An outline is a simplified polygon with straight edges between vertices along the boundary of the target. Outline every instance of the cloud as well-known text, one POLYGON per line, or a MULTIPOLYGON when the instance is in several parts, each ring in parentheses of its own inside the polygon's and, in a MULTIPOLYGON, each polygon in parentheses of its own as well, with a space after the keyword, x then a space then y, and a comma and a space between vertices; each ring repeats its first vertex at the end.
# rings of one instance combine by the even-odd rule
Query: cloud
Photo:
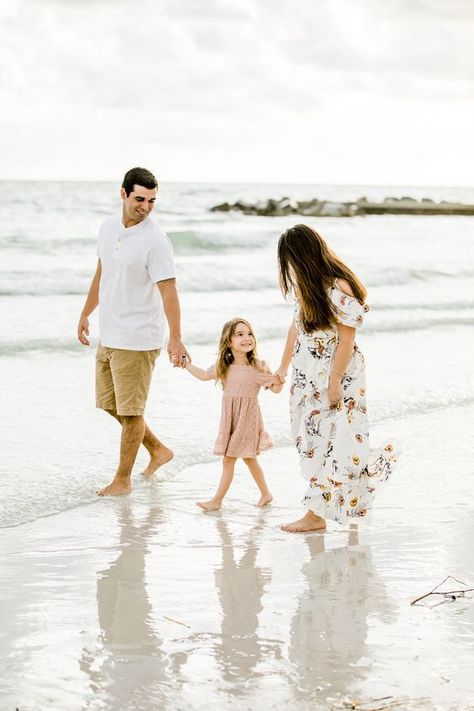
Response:
MULTIPOLYGON (((42 146, 50 155, 66 145, 72 134, 80 144, 85 167, 96 166, 97 152, 107 160, 126 141, 131 151, 153 143, 162 156, 171 147, 185 146, 180 159, 186 168, 205 148, 216 155, 208 164, 209 176, 223 172, 218 159, 228 151, 240 165, 239 149, 250 166, 257 155, 267 162, 272 149, 286 152, 290 164, 291 152, 319 162, 332 160, 331 144, 343 146, 347 162, 360 155, 354 143, 363 135, 365 159, 380 171, 379 148, 371 155, 370 134, 380 140, 386 130, 406 137, 421 117, 431 116, 425 137, 417 135, 417 145, 428 152, 428 139, 447 128, 438 124, 438 116, 468 124, 473 111, 474 53, 471 40, 474 27, 474 7, 469 0, 383 0, 317 0, 242 0, 237 4, 228 0, 61 0, 2 0, 0 7, 0 100, 3 106, 0 145, 7 154, 11 146, 25 145, 25 134, 36 137, 30 149, 38 159, 42 146), (445 111, 447 98, 453 105, 445 111)), ((264 166, 254 166, 256 178, 264 166)))

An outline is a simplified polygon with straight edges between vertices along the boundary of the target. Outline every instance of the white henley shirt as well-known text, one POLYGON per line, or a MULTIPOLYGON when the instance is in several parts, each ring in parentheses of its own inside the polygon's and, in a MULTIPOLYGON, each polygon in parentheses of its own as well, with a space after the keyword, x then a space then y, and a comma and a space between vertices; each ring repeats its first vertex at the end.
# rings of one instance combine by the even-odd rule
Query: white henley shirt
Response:
POLYGON ((175 277, 172 243, 150 215, 142 222, 125 229, 121 217, 114 216, 104 221, 99 232, 97 254, 101 261, 102 268, 99 292, 99 327, 101 344, 106 347, 129 350, 152 350, 164 347, 165 331, 165 319, 163 305, 157 282, 175 277))

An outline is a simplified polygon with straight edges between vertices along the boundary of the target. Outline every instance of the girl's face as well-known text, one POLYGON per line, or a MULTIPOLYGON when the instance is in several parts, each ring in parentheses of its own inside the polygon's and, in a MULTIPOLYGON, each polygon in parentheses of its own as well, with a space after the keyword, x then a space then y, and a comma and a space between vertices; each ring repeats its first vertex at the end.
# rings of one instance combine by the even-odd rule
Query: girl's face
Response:
POLYGON ((252 351, 255 347, 255 338, 250 328, 245 323, 238 323, 231 338, 231 348, 233 352, 238 353, 246 354, 252 351))

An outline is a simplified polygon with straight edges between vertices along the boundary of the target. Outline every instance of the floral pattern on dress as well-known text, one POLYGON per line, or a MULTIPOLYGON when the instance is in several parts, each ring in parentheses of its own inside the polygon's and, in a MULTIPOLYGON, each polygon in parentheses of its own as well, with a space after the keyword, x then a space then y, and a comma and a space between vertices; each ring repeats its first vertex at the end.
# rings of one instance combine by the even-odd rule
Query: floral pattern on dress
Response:
MULTIPOLYGON (((339 410, 330 408, 328 396, 328 382, 338 342, 337 329, 319 330, 308 335, 303 329, 295 309, 298 334, 293 354, 293 371, 290 392, 290 413, 292 433, 300 459, 301 473, 308 482, 308 489, 302 503, 316 514, 341 523, 366 516, 374 497, 391 475, 397 456, 393 443, 388 442, 375 451, 370 449, 367 411, 364 358, 356 343, 342 382, 343 394, 343 407, 339 410)), ((369 308, 333 286, 329 292, 339 323, 355 328, 360 327, 369 308)))

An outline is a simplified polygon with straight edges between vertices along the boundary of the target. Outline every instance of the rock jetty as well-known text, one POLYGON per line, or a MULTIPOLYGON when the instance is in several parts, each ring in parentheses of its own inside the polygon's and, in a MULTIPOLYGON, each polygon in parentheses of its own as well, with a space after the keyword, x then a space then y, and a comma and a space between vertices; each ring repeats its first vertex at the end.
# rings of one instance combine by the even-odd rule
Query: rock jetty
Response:
POLYGON ((280 199, 270 199, 253 203, 238 201, 234 203, 225 202, 210 208, 214 212, 223 212, 238 211, 248 215, 275 216, 295 215, 325 217, 347 217, 378 214, 409 215, 463 215, 474 216, 474 204, 455 203, 444 201, 437 203, 430 199, 424 198, 420 201, 410 197, 387 197, 381 202, 370 202, 365 196, 354 202, 341 202, 315 199, 307 201, 298 201, 285 197, 280 199))

